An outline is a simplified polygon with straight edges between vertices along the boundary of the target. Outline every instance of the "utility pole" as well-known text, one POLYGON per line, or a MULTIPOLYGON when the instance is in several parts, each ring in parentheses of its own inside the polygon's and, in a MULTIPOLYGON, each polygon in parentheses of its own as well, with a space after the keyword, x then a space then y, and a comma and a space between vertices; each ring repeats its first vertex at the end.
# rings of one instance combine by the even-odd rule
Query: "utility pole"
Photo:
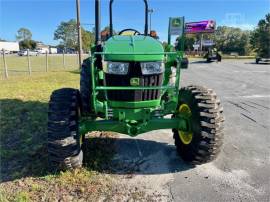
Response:
POLYGON ((200 44, 200 48, 202 54, 203 48, 203 32, 201 35, 200 44))
POLYGON ((78 45, 79 61, 79 68, 81 68, 82 60, 82 40, 81 31, 80 16, 80 0, 76 0, 76 7, 77 19, 77 23, 78 39, 78 45))
POLYGON ((151 16, 154 11, 153 9, 148 9, 148 11, 150 18, 150 26, 149 31, 151 31, 151 23, 152 25, 151 20, 152 22, 151 16))

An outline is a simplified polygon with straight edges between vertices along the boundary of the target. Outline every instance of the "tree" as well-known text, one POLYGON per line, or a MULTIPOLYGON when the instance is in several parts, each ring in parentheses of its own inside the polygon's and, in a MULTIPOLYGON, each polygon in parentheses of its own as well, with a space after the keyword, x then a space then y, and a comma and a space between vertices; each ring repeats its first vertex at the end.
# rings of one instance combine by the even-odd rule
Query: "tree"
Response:
POLYGON ((256 29, 251 33, 250 40, 251 47, 257 52, 258 56, 263 57, 270 57, 270 17, 270 13, 268 13, 265 17, 265 19, 261 19, 258 23, 258 25, 256 29))
MULTIPOLYGON (((70 48, 78 50, 78 34, 76 20, 74 19, 72 19, 66 22, 61 22, 59 26, 57 28, 54 33, 54 39, 57 40, 61 40, 60 43, 62 45, 66 48, 70 48)), ((89 51, 91 46, 92 43, 93 45, 94 39, 94 34, 89 31, 87 31, 83 28, 81 28, 82 36, 82 49, 85 51, 89 51)))
POLYGON ((196 42, 200 40, 200 35, 198 34, 190 34, 185 36, 184 49, 185 51, 189 51, 193 50, 193 46, 195 43, 196 42))
POLYGON ((61 42, 59 42, 65 46, 65 48, 72 48, 77 49, 77 30, 76 21, 73 19, 72 19, 67 22, 61 22, 61 24, 59 25, 54 33, 54 39, 57 40, 61 40, 61 42))
POLYGON ((19 42, 20 49, 35 49, 36 47, 36 43, 33 39, 32 41, 32 34, 30 30, 26 28, 20 28, 17 32, 16 38, 19 42))
POLYGON ((35 49, 37 45, 35 41, 31 40, 24 40, 19 42, 20 49, 35 49))
POLYGON ((93 33, 89 32, 91 31, 87 31, 83 29, 82 30, 82 48, 84 52, 86 52, 90 51, 91 46, 94 42, 94 37, 93 33))
POLYGON ((249 53, 249 38, 250 32, 248 31, 244 31, 239 28, 236 28, 224 26, 221 26, 217 27, 216 33, 213 37, 214 40, 216 44, 217 49, 223 52, 228 54, 232 52, 238 52, 240 56, 241 55, 244 55, 249 53))
POLYGON ((18 41, 31 40, 32 38, 32 34, 30 30, 26 28, 20 28, 17 32, 16 38, 18 41))
POLYGON ((194 46, 195 41, 194 37, 190 36, 186 36, 185 39, 184 45, 184 49, 185 51, 189 51, 193 49, 193 44, 194 46))

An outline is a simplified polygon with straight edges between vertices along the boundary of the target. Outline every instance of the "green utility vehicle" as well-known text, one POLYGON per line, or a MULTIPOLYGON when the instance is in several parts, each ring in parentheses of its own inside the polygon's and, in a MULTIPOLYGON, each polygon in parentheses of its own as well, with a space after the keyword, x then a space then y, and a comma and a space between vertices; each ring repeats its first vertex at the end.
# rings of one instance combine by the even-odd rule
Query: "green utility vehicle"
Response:
POLYGON ((215 60, 219 62, 221 62, 222 58, 222 56, 220 52, 218 52, 216 48, 212 49, 210 48, 205 55, 204 57, 204 59, 205 57, 207 62, 211 62, 211 61, 215 60))
POLYGON ((266 50, 259 50, 257 55, 256 58, 256 64, 259 64, 261 62, 265 63, 269 63, 270 61, 270 50, 268 49, 266 50))
POLYGON ((160 42, 148 34, 148 2, 144 0, 145 8, 145 24, 144 33, 131 29, 122 30, 118 35, 113 35, 112 10, 113 0, 110 0, 110 35, 104 43, 100 41, 100 0, 95 0, 95 24, 96 44, 92 51, 92 55, 83 62, 81 71, 80 90, 69 88, 60 89, 53 92, 49 101, 48 124, 48 156, 50 168, 63 170, 77 168, 82 166, 84 137, 86 133, 93 131, 112 131, 128 135, 133 137, 149 131, 161 129, 172 129, 177 152, 185 161, 197 164, 208 162, 215 158, 220 150, 223 134, 223 110, 219 100, 213 90, 195 85, 180 88, 180 68, 183 55, 183 39, 181 51, 173 51, 173 45, 165 50, 160 42), (133 36, 128 36, 124 33, 133 31, 133 36), (172 76, 172 71, 176 72, 174 80, 172 76))

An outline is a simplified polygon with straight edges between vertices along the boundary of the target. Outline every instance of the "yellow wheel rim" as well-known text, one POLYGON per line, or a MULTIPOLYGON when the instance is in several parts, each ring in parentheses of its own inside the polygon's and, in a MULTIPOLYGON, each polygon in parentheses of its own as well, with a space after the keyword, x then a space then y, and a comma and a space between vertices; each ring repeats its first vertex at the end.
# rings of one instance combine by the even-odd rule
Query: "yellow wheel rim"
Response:
MULTIPOLYGON (((182 142, 182 143, 187 145, 191 143, 193 137, 193 133, 191 132, 186 132, 179 130, 178 129, 178 133, 180 138, 182 142)), ((179 113, 180 113, 187 117, 191 117, 192 113, 188 105, 186 104, 181 104, 179 108, 179 113)))

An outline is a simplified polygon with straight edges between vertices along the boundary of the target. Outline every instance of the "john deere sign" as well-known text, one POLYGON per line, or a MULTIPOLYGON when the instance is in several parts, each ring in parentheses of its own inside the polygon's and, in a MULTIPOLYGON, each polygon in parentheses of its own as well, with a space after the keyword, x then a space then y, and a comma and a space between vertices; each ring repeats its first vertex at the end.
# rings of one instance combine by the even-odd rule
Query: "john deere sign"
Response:
POLYGON ((169 34, 172 35, 177 35, 182 36, 184 29, 184 18, 182 17, 176 17, 174 18, 170 18, 169 34))

